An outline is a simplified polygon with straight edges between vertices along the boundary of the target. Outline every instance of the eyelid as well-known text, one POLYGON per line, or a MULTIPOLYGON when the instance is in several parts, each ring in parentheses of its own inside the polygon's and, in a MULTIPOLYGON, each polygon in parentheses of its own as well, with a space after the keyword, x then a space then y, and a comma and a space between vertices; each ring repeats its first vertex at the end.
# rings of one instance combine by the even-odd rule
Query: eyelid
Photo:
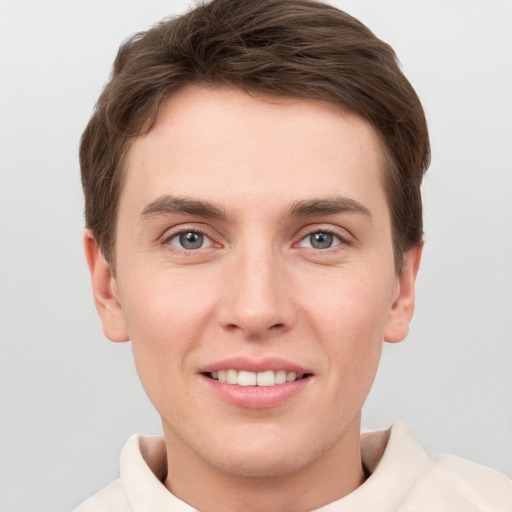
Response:
POLYGON ((187 230, 187 231, 177 233, 173 236, 169 238, 167 243, 175 247, 180 250, 188 252, 196 252, 202 249, 206 249, 214 245, 213 241, 206 235, 200 232, 196 231, 187 230), (177 243, 173 243, 174 240, 179 240, 183 234, 189 234, 192 233, 202 236, 202 243, 201 247, 193 248, 189 248, 183 247, 177 243))
POLYGON ((186 253, 197 252, 203 249, 207 249, 214 246, 219 247, 222 245, 215 241, 216 236, 212 232, 213 230, 204 225, 192 223, 188 223, 186 224, 180 224, 170 228, 166 229, 160 238, 163 245, 172 245, 177 250, 186 253), (200 249, 190 250, 176 246, 177 245, 170 244, 171 240, 182 234, 191 233, 191 232, 198 233, 202 235, 210 241, 209 245, 200 249))
POLYGON ((309 236, 319 232, 330 233, 339 239, 340 243, 328 249, 313 249, 324 251, 346 244, 351 244, 355 241, 355 237, 346 229, 335 225, 313 224, 305 227, 300 230, 297 235, 297 241, 293 244, 297 246, 309 236))

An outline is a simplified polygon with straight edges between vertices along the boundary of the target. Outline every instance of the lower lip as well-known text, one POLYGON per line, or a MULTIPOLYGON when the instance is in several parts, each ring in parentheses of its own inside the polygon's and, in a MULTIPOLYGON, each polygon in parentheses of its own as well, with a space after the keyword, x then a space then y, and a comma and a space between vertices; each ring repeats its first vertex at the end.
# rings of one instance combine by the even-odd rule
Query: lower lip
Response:
POLYGON ((215 379, 202 375, 202 379, 212 392, 225 401, 236 406, 251 409, 261 409, 275 407, 304 391, 313 377, 309 376, 292 382, 270 386, 241 386, 232 384, 222 383, 215 379))

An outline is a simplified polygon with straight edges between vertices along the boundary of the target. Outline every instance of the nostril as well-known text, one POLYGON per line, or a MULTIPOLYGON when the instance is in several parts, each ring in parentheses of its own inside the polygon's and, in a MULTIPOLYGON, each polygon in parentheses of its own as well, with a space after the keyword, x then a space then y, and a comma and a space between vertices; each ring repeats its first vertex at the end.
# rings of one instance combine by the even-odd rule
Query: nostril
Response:
POLYGON ((270 334, 276 335, 286 331, 294 324, 296 317, 295 309, 288 304, 273 304, 261 301, 256 304, 256 301, 238 300, 233 299, 220 304, 217 313, 217 320, 226 332, 234 334, 242 331, 248 338, 260 338, 270 334))

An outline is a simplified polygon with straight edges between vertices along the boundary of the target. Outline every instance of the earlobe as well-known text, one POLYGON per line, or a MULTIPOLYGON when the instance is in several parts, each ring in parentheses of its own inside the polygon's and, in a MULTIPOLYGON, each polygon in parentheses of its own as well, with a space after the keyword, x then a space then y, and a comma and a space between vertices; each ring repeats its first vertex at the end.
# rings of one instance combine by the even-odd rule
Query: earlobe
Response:
POLYGON ((90 230, 86 229, 84 233, 84 249, 89 269, 95 305, 101 320, 105 336, 110 340, 116 342, 124 342, 129 340, 125 319, 121 304, 118 297, 118 293, 115 279, 112 274, 110 267, 104 257, 98 245, 94 236, 90 230))
POLYGON ((391 343, 396 343, 401 341, 407 336, 410 323, 414 314, 415 300, 415 283, 420 264, 423 245, 420 245, 408 251, 405 256, 404 267, 398 278, 398 295, 392 306, 391 310, 388 317, 384 340, 391 343))

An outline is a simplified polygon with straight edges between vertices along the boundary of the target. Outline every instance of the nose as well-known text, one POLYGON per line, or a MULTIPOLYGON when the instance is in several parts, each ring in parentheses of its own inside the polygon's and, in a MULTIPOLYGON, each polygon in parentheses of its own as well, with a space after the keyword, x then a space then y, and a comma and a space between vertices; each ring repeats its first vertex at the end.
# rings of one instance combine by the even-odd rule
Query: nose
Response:
POLYGON ((254 340, 267 338, 289 330, 296 321, 296 311, 291 294, 292 284, 285 269, 285 265, 271 250, 240 254, 235 257, 233 263, 226 271, 225 284, 218 310, 218 319, 223 328, 241 333, 248 339, 254 340))

